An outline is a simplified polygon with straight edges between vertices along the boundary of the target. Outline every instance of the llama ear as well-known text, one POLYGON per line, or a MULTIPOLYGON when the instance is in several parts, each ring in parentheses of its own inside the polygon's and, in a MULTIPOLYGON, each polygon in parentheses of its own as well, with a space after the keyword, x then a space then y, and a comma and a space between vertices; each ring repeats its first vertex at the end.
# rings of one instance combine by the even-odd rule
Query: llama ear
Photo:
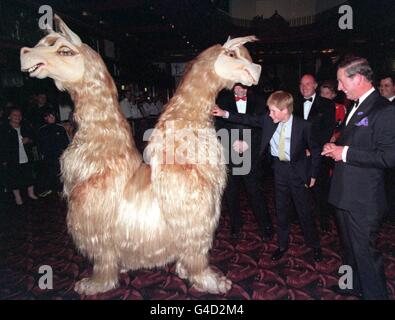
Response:
POLYGON ((78 46, 79 46, 83 43, 82 42, 78 35, 77 35, 72 31, 68 28, 68 27, 59 16, 55 14, 54 17, 56 28, 57 30, 61 32, 66 39, 70 41, 73 45, 78 46))
POLYGON ((252 35, 251 36, 241 37, 236 38, 232 39, 229 37, 228 36, 228 40, 224 43, 223 48, 233 50, 239 47, 248 42, 258 41, 258 39, 256 36, 252 35))
POLYGON ((49 34, 54 33, 54 30, 53 30, 51 25, 47 24, 45 24, 45 29, 43 29, 43 30, 45 34, 49 34))

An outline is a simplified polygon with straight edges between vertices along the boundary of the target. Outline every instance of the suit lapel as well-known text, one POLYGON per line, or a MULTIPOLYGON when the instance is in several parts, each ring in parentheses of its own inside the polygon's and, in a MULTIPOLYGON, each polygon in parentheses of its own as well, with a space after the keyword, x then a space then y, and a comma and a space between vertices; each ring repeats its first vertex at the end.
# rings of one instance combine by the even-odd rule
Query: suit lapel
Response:
POLYGON ((237 113, 238 113, 238 110, 236 102, 235 97, 236 96, 232 95, 232 101, 233 111, 237 113))
POLYGON ((311 121, 312 118, 316 115, 318 106, 317 108, 319 97, 317 93, 315 97, 315 98, 311 107, 307 120, 311 121))
POLYGON ((296 108, 295 109, 294 115, 295 113, 295 115, 300 117, 302 118, 305 116, 303 115, 304 109, 304 104, 302 99, 299 99, 297 103, 295 105, 298 107, 296 108))
POLYGON ((296 138, 297 136, 298 138, 300 129, 298 125, 298 122, 295 116, 294 116, 292 120, 291 138, 290 145, 290 157, 292 161, 295 151, 296 144, 295 141, 296 138))
POLYGON ((368 115, 374 106, 374 102, 379 94, 377 91, 374 91, 363 101, 352 116, 348 123, 345 127, 343 133, 344 136, 347 136, 348 133, 352 131, 352 130, 355 126, 355 124, 359 122, 368 115))
POLYGON ((264 116, 266 117, 263 128, 262 135, 263 133, 262 145, 265 146, 270 143, 271 138, 272 140, 273 135, 276 130, 278 126, 278 123, 273 123, 272 119, 268 116, 264 116))
POLYGON ((378 94, 375 90, 363 101, 352 116, 347 126, 352 126, 359 122, 362 119, 367 116, 367 115, 373 107, 374 105, 374 101, 378 94))
POLYGON ((246 109, 246 114, 253 114, 254 108, 254 104, 253 97, 249 94, 247 94, 246 109))
POLYGON ((252 114, 254 110, 253 106, 254 102, 251 100, 253 100, 251 96, 249 95, 247 95, 246 112, 246 114, 252 114))
POLYGON ((223 105, 221 108, 224 110, 231 111, 229 112, 238 113, 237 108, 235 100, 233 94, 229 94, 229 95, 225 97, 227 98, 222 101, 223 105))

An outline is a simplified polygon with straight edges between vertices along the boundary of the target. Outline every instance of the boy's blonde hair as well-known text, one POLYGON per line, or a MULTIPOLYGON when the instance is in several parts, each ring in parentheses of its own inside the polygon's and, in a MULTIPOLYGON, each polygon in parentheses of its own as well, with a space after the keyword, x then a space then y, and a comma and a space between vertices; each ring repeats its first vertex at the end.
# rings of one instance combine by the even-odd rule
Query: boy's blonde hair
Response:
POLYGON ((293 105, 294 101, 293 96, 289 93, 285 91, 276 91, 270 95, 267 101, 267 105, 272 105, 279 109, 280 110, 287 108, 290 114, 293 112, 293 105))

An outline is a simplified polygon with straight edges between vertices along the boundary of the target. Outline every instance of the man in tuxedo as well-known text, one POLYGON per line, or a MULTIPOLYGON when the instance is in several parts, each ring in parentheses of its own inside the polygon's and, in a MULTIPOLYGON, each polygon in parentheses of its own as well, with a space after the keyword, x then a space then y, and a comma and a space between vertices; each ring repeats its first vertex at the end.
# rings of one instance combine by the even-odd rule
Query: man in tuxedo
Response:
POLYGON ((353 271, 353 288, 336 289, 345 294, 361 294, 366 299, 388 299, 382 255, 375 249, 375 243, 386 204, 384 182, 384 169, 395 166, 395 107, 375 90, 372 84, 373 78, 373 72, 365 58, 354 57, 344 61, 339 65, 337 73, 338 89, 344 91, 348 99, 354 100, 355 104, 347 117, 340 137, 336 144, 332 143, 325 144, 322 154, 332 158, 336 161, 328 201, 336 207, 336 213, 345 251, 345 263, 351 266, 353 271))
MULTIPOLYGON (((336 127, 336 107, 334 102, 315 93, 318 85, 314 76, 310 74, 306 74, 301 77, 299 87, 301 95, 295 105, 295 114, 312 123, 312 136, 321 148, 325 143, 329 142, 336 127)), ((322 158, 320 169, 316 184, 313 190, 316 206, 316 213, 320 219, 320 223, 322 231, 328 231, 330 227, 329 220, 330 209, 327 201, 329 188, 329 172, 331 164, 328 159, 322 158)))
MULTIPOLYGON (((391 223, 395 223, 395 168, 391 168, 386 170, 385 174, 385 178, 386 192, 388 204, 388 209, 386 215, 386 221, 391 223)), ((391 102, 395 102, 395 74, 387 74, 380 77, 379 91, 382 96, 386 98, 391 102)))
POLYGON ((270 153, 273 159, 275 186, 275 197, 277 221, 278 248, 271 257, 273 261, 278 260, 283 257, 288 248, 288 239, 289 231, 288 212, 293 201, 301 222, 306 244, 313 248, 313 257, 316 262, 322 261, 322 256, 318 236, 312 214, 310 196, 308 189, 314 186, 319 169, 320 155, 320 148, 311 136, 311 123, 292 115, 293 107, 293 96, 285 91, 276 91, 268 98, 269 114, 257 115, 240 114, 223 110, 218 107, 213 108, 213 115, 222 117, 228 121, 262 128, 262 138, 258 153, 263 154, 270 146, 270 153), (307 162, 306 147, 311 151, 311 167, 307 162))
POLYGON ((380 80, 379 87, 380 94, 391 102, 393 102, 395 98, 395 75, 394 75, 388 74, 390 75, 383 75, 380 80))
MULTIPOLYGON (((259 128, 252 128, 251 126, 227 122, 220 118, 216 118, 215 126, 218 132, 226 133, 227 139, 221 139, 228 165, 228 182, 224 194, 224 199, 229 211, 230 217, 232 237, 237 237, 241 229, 243 223, 240 208, 240 196, 242 183, 244 184, 247 194, 249 202, 255 216, 261 236, 266 240, 270 240, 272 236, 272 223, 260 188, 262 173, 262 163, 259 153, 259 149, 261 133, 259 128), (232 147, 236 145, 237 151, 232 147), (249 162, 246 164, 242 161, 249 162)), ((240 84, 236 84, 232 91, 227 90, 220 93, 217 100, 217 105, 226 110, 243 114, 260 114, 265 112, 265 102, 261 96, 249 93, 247 88, 240 84)))

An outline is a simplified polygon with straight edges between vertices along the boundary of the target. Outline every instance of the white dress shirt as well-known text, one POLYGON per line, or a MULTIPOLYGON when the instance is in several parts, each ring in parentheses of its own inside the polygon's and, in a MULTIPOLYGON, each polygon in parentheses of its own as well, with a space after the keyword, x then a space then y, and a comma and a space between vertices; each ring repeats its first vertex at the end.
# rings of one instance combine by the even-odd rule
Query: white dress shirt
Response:
POLYGON ((280 122, 270 141, 271 155, 277 157, 278 157, 278 153, 280 136, 281 130, 284 124, 286 125, 285 132, 285 157, 287 161, 291 161, 290 154, 291 135, 292 129, 293 115, 291 114, 290 118, 284 123, 280 122))
POLYGON ((361 96, 358 100, 358 105, 355 105, 352 109, 350 113, 347 118, 346 122, 346 126, 347 125, 352 116, 361 104, 375 89, 373 86, 371 89, 361 96))
POLYGON ((19 127, 20 128, 15 128, 16 132, 17 131, 19 147, 19 163, 22 164, 27 163, 28 161, 28 157, 25 150, 22 140, 23 138, 21 134, 21 128, 19 127))
POLYGON ((67 105, 63 105, 59 104, 59 113, 60 121, 69 121, 70 119, 70 114, 72 111, 72 110, 71 106, 67 105))
POLYGON ((304 104, 303 109, 304 119, 307 120, 310 112, 311 110, 312 105, 314 102, 316 95, 317 94, 313 94, 313 96, 309 97, 304 97, 305 99, 312 98, 312 101, 305 101, 304 104))
MULTIPOLYGON (((373 86, 371 89, 361 96, 358 100, 358 105, 354 106, 347 118, 346 122, 346 126, 354 113, 355 113, 358 108, 362 103, 369 95, 375 91, 375 89, 373 86)), ((342 151, 342 161, 346 163, 348 148, 349 150, 349 146, 344 146, 343 150, 342 151)))
POLYGON ((239 113, 245 114, 246 112, 247 99, 246 101, 239 99, 241 100, 236 101, 236 104, 238 112, 239 113))
POLYGON ((132 102, 131 102, 126 98, 124 98, 120 103, 120 107, 122 112, 127 119, 131 117, 132 115, 131 106, 132 102))

